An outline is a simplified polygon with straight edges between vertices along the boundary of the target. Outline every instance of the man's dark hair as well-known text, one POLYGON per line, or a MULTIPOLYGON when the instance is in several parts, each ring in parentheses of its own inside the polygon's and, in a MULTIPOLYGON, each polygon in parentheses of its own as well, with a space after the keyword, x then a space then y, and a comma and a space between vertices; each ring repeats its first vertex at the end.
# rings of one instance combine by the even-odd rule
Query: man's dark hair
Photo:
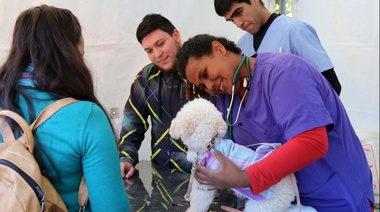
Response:
MULTIPOLYGON (((251 4, 251 0, 214 0, 214 4, 215 12, 220 16, 224 16, 224 14, 230 10, 233 3, 244 3, 251 4)), ((260 0, 260 3, 263 7, 264 5, 264 3, 260 0)))
POLYGON ((141 44, 142 39, 150 33, 155 30, 159 29, 167 33, 171 36, 173 35, 174 29, 176 29, 174 25, 166 18, 159 14, 149 14, 144 17, 142 21, 137 28, 136 32, 136 36, 139 43, 141 44))

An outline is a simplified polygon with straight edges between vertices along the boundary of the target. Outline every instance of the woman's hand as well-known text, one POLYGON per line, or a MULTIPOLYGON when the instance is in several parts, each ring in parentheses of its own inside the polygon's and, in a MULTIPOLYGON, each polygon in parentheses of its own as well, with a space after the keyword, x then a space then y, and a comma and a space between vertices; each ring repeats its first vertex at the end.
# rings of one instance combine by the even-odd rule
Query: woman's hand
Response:
POLYGON ((218 169, 214 170, 209 169, 199 164, 197 166, 195 173, 195 177, 198 182, 205 185, 210 185, 210 190, 217 189, 227 188, 248 187, 250 186, 250 182, 247 173, 239 168, 231 161, 227 158, 219 151, 215 150, 213 154, 220 163, 220 167, 218 169))

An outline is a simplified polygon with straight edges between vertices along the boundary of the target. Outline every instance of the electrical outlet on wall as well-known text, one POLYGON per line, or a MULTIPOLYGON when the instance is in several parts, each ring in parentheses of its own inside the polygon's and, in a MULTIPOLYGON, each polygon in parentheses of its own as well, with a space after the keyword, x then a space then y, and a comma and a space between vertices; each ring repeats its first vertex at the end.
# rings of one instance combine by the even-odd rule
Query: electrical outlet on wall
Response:
POLYGON ((110 108, 110 117, 113 119, 118 119, 119 117, 119 108, 110 108))

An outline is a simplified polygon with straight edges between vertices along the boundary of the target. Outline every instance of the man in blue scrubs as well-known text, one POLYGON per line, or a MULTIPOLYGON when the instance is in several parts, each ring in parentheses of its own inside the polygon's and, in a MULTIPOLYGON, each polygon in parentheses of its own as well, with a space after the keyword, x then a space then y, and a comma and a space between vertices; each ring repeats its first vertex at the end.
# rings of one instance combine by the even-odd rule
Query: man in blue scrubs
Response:
POLYGON ((310 25, 306 23, 284 15, 272 13, 264 7, 262 0, 214 0, 215 11, 219 16, 223 16, 227 21, 231 21, 239 28, 247 32, 239 40, 237 44, 244 54, 251 56, 258 52, 286 52, 298 55, 312 64, 329 82, 338 95, 341 93, 341 85, 335 72, 334 67, 322 45, 318 37, 316 30, 310 25))

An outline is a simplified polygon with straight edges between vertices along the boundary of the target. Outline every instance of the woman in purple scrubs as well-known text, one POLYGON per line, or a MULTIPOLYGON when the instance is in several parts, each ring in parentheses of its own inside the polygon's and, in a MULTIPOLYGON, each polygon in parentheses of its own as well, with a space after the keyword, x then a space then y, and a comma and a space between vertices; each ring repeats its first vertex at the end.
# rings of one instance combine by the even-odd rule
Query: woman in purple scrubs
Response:
POLYGON ((266 158, 244 170, 239 170, 232 162, 215 150, 215 155, 221 162, 221 167, 216 170, 210 170, 198 164, 195 176, 200 183, 210 185, 214 188, 250 187, 253 193, 257 194, 267 189, 291 173, 295 174, 302 204, 313 207, 319 211, 372 211, 374 202, 374 197, 371 173, 360 141, 356 135, 341 101, 328 82, 313 66, 298 56, 286 53, 259 53, 251 57, 242 55, 240 49, 232 42, 224 38, 207 35, 198 35, 185 42, 177 55, 180 73, 195 86, 187 86, 192 94, 202 91, 218 96, 217 106, 230 126, 230 130, 227 136, 239 144, 246 145, 261 142, 282 143, 282 146, 266 158))

